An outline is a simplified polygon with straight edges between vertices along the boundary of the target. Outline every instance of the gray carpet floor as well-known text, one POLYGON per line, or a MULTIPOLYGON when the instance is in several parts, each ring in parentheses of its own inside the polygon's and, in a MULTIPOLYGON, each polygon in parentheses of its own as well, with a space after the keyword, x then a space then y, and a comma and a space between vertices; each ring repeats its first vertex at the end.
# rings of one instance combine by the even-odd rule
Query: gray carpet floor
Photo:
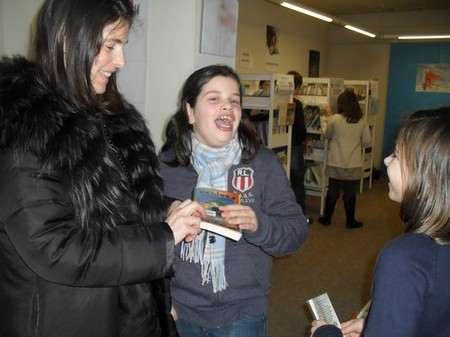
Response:
POLYGON ((404 227, 399 217, 399 205, 388 198, 388 178, 382 176, 379 180, 375 180, 370 191, 366 180, 363 194, 357 194, 356 219, 364 222, 364 227, 350 230, 345 228, 345 214, 342 199, 339 200, 330 227, 326 227, 318 222, 320 203, 319 197, 307 196, 307 213, 314 218, 308 241, 304 245, 296 254, 275 259, 273 271, 272 289, 269 298, 268 325, 267 337, 309 337, 310 324, 313 319, 305 300, 327 292, 341 321, 347 321, 354 313, 359 311, 370 298, 373 269, 379 252, 386 243, 403 232, 404 227))

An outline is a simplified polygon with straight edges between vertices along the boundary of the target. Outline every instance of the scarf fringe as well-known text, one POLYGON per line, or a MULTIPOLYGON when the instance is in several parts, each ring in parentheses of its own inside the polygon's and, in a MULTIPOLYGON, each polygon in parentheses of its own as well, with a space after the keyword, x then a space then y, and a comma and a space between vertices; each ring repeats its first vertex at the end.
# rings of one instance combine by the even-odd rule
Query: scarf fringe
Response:
MULTIPOLYGON (((191 162, 198 175, 197 186, 226 190, 228 185, 228 171, 233 164, 238 164, 241 157, 241 148, 237 135, 225 146, 221 148, 211 148, 199 142, 194 132, 191 133, 192 146, 191 162)), ((181 259, 190 263, 201 263, 201 271, 202 285, 212 283, 214 293, 225 290, 227 286, 225 275, 225 260, 226 238, 222 236, 206 231, 204 231, 194 239, 191 243, 182 243, 181 251, 180 255, 181 259)))
POLYGON ((212 279, 213 292, 216 293, 220 291, 225 290, 228 284, 227 285, 225 274, 225 265, 212 265, 210 261, 206 261, 201 265, 202 285, 206 283, 210 283, 212 279))
POLYGON ((195 263, 203 263, 204 258, 203 253, 205 249, 205 232, 203 232, 196 238, 199 238, 191 242, 187 243, 183 241, 182 243, 180 255, 181 259, 190 263, 194 262, 195 263))
POLYGON ((209 284, 212 280, 213 292, 216 293, 226 289, 227 285, 225 274, 225 266, 222 264, 216 264, 212 263, 214 253, 211 246, 205 243, 209 240, 209 232, 203 232, 199 235, 198 239, 188 243, 182 241, 180 256, 182 260, 191 263, 200 263, 201 269, 202 285, 209 284))

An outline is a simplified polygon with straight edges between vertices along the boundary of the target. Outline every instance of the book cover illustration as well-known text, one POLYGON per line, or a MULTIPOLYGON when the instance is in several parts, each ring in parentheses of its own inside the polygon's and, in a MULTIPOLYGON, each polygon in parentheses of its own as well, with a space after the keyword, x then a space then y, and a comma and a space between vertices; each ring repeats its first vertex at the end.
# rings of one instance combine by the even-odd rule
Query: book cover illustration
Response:
POLYGON ((225 236, 236 241, 238 241, 242 235, 241 231, 235 227, 228 226, 227 222, 222 218, 219 206, 231 204, 240 204, 240 194, 238 193, 208 188, 195 187, 194 192, 193 199, 202 204, 206 210, 206 217, 203 218, 201 223, 200 228, 225 236))

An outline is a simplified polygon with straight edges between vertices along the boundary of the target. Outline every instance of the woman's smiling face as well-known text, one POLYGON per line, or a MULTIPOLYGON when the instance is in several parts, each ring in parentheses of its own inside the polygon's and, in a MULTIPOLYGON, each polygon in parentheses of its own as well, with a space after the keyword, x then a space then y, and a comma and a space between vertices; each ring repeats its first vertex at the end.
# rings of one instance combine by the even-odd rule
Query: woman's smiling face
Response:
POLYGON ((120 19, 115 22, 105 26, 103 30, 103 42, 100 50, 94 60, 91 70, 91 82, 96 94, 102 94, 106 91, 106 87, 109 81, 110 76, 119 69, 125 66, 124 45, 128 42, 129 29, 129 25, 120 19))
POLYGON ((234 137, 236 133, 242 116, 241 101, 239 85, 233 78, 221 76, 216 76, 204 85, 198 96, 194 108, 187 104, 189 123, 193 125, 194 132, 201 143, 210 147, 222 147, 229 143, 234 137))

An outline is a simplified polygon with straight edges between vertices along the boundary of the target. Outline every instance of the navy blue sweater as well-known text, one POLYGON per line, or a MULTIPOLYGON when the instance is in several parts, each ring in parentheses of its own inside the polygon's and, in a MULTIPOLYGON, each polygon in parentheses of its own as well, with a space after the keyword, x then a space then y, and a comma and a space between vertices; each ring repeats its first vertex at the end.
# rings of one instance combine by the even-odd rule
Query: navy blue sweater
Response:
MULTIPOLYGON (((301 209, 297 203, 286 174, 273 151, 261 146, 251 164, 239 164, 231 167, 228 176, 228 190, 241 193, 241 204, 249 205, 255 211, 258 221, 258 230, 254 233, 243 231, 243 237, 237 242, 230 240, 226 241, 225 270, 228 288, 214 295, 211 284, 202 285, 200 269, 200 264, 185 262, 176 254, 175 267, 176 271, 171 287, 174 305, 180 318, 202 327, 211 328, 227 325, 244 315, 257 315, 267 312, 267 296, 270 291, 272 262, 274 256, 280 256, 296 252, 306 239, 309 228, 301 209)), ((161 168, 166 196, 182 200, 192 197, 192 192, 197 183, 197 173, 191 165, 187 167, 170 167, 163 162, 173 158, 173 151, 168 151, 160 154, 161 168)))
MULTIPOLYGON (((440 245, 428 236, 421 234, 408 233, 396 238, 384 247, 378 258, 374 276, 372 302, 363 333, 363 337, 421 337, 425 336, 442 337, 450 337, 450 244, 440 245)), ((330 330, 318 328, 313 337, 336 337, 341 336, 339 329, 335 329, 334 334, 330 334, 330 330)))

